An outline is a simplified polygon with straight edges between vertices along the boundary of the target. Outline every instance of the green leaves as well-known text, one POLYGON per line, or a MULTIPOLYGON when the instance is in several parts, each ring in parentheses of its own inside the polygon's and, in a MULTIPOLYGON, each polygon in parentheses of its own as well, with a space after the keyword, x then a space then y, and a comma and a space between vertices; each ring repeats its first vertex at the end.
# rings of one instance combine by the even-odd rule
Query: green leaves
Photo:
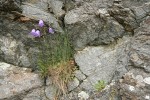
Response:
POLYGON ((95 84, 95 89, 98 91, 100 91, 105 88, 106 84, 104 80, 99 80, 97 84, 95 84))
POLYGON ((42 42, 39 48, 40 48, 41 52, 39 53, 38 64, 39 67, 38 67, 42 74, 42 76, 46 76, 48 71, 48 68, 53 67, 51 68, 56 67, 58 67, 56 66, 60 63, 67 62, 72 58, 73 54, 73 49, 70 42, 69 37, 67 33, 63 33, 65 34, 53 34, 48 36, 44 36, 42 40, 42 42))

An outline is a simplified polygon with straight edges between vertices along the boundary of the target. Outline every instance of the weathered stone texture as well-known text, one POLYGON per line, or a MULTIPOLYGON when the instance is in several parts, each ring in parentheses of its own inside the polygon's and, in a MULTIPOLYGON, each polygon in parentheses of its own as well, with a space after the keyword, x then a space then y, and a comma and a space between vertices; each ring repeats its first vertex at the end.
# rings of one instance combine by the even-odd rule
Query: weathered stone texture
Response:
POLYGON ((128 8, 124 8, 121 4, 115 4, 110 8, 108 9, 108 13, 111 14, 109 15, 116 19, 116 21, 120 23, 125 29, 127 31, 133 32, 134 29, 138 27, 138 24, 135 18, 135 16, 133 12, 128 8))
MULTIPOLYGON (((76 49, 83 49, 85 46, 90 45, 111 44, 109 43, 112 43, 116 39, 123 36, 124 32, 124 28, 116 21, 111 17, 108 15, 110 17, 106 18, 106 16, 104 19, 100 18, 100 16, 95 13, 100 10, 102 6, 106 6, 106 4, 102 5, 101 6, 102 1, 93 1, 92 3, 86 4, 82 6, 77 9, 74 9, 68 12, 65 16, 65 21, 66 27, 69 33, 74 35, 73 36, 74 45, 76 49), (99 6, 97 5, 100 4, 99 6)), ((106 10, 107 13, 107 8, 102 8, 105 10, 106 10)))
POLYGON ((150 75, 140 70, 133 70, 135 69, 131 70, 123 76, 124 78, 120 80, 120 90, 119 88, 120 92, 121 98, 127 100, 125 99, 138 100, 149 100, 150 96, 149 91, 150 93, 148 86, 149 88, 149 84, 146 84, 148 83, 144 81, 149 78, 150 75), (140 75, 140 79, 139 77, 140 75))
POLYGON ((42 79, 41 81, 39 75, 31 72, 31 69, 24 68, 20 68, 16 66, 11 65, 6 63, 1 62, 0 65, 0 99, 9 100, 9 99, 14 100, 12 99, 20 95, 20 99, 24 97, 21 97, 21 94, 23 94, 28 91, 32 89, 37 88, 42 86, 42 79))
MULTIPOLYGON (((4 15, 4 16, 0 18, 2 18, 2 22, 0 24, 0 28, 1 26, 2 30, 0 30, 1 34, 0 35, 1 39, 0 37, 0 61, 6 61, 4 62, 10 63, 16 65, 27 67, 32 67, 34 70, 36 67, 36 60, 38 51, 39 51, 37 47, 37 41, 30 38, 29 39, 29 35, 28 35, 31 29, 34 28, 33 24, 30 22, 22 23, 18 21, 14 22, 14 21, 7 18, 5 18, 6 16, 8 15, 4 15), (4 18, 6 19, 4 21, 4 18)), ((8 16, 9 17, 9 14, 8 16)))
POLYGON ((148 0, 122 0, 123 7, 124 6, 130 8, 130 7, 135 6, 141 6, 146 3, 150 1, 148 0))
POLYGON ((130 60, 133 66, 136 67, 143 68, 145 71, 150 72, 150 17, 147 17, 145 21, 142 24, 141 22, 141 26, 137 29, 135 31, 135 35, 132 41, 130 55, 130 60))
POLYGON ((75 73, 75 78, 67 84, 69 92, 65 95, 61 95, 60 100, 81 100, 79 99, 92 100, 150 100, 150 4, 149 0, 1 0, 0 3, 0 62, 0 73, 0 99, 5 100, 42 100, 55 99, 57 88, 52 85, 52 80, 48 79, 46 81, 46 86, 43 86, 43 81, 37 74, 30 71, 37 68, 37 55, 40 50, 36 45, 43 45, 39 38, 34 39, 28 36, 28 34, 32 28, 37 28, 37 20, 41 19, 45 21, 46 29, 49 24, 54 29, 56 33, 64 33, 64 30, 73 36, 71 38, 76 51, 76 53, 74 57, 79 69, 75 73), (96 91, 95 84, 101 80, 107 81, 107 86, 101 91, 96 91), (26 21, 21 21, 21 17, 29 19, 26 21), (33 69, 23 68, 19 67, 30 67, 33 69))
POLYGON ((112 79, 113 77, 114 79, 115 73, 118 69, 119 71, 119 74, 117 75, 123 75, 121 74, 120 73, 124 73, 127 71, 124 68, 124 66, 127 66, 127 58, 124 58, 123 60, 122 55, 123 55, 127 53, 125 50, 126 50, 126 46, 129 43, 129 37, 127 37, 122 40, 118 41, 118 44, 116 45, 114 44, 110 46, 91 47, 89 47, 86 48, 82 51, 77 51, 79 52, 75 55, 75 59, 76 63, 81 67, 79 67, 82 72, 86 75, 87 75, 87 77, 80 86, 80 87, 89 90, 87 91, 92 90, 94 89, 94 85, 100 80, 104 80, 104 81, 109 83, 112 79), (117 64, 122 60, 122 66, 121 64, 117 64), (122 69, 122 71, 120 70, 119 69, 122 69), (122 47, 124 47, 125 45, 125 48, 122 47))
POLYGON ((23 5, 22 6, 23 11, 22 14, 32 19, 39 20, 41 19, 47 23, 47 24, 52 26, 55 30, 55 31, 62 32, 63 32, 63 31, 58 22, 58 20, 54 17, 55 16, 50 13, 46 12, 35 6, 31 4, 27 3, 26 3, 23 5))
POLYGON ((22 11, 21 6, 21 0, 1 0, 0 3, 0 11, 7 11, 5 12, 16 11, 14 10, 21 12, 22 11))

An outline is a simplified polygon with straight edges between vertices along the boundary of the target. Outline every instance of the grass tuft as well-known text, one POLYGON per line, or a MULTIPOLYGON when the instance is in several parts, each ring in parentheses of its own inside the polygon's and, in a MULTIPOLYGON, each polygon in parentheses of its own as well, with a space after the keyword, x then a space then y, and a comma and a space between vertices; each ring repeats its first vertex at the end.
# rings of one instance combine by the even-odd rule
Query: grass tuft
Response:
POLYGON ((75 69, 73 57, 73 49, 69 39, 69 35, 66 33, 64 34, 50 34, 43 37, 42 36, 41 42, 42 42, 40 47, 39 45, 39 47, 41 51, 39 54, 38 63, 38 67, 41 73, 42 77, 45 77, 50 76, 51 79, 52 77, 53 84, 57 86, 65 95, 67 88, 67 86, 66 85, 68 81, 72 79, 73 75, 73 72, 75 69))

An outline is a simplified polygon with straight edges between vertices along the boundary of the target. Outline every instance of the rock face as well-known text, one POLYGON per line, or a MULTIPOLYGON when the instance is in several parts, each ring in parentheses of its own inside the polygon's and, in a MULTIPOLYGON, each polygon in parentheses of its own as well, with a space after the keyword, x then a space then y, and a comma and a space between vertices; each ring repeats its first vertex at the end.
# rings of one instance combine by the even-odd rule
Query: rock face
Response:
MULTIPOLYGON (((21 13, 24 15, 32 19, 40 20, 41 19, 47 23, 47 24, 53 26, 51 27, 55 28, 55 30, 59 32, 63 32, 63 31, 59 24, 57 19, 55 18, 53 14, 49 13, 48 12, 43 10, 32 4, 28 3, 24 3, 24 5, 22 5, 23 12, 21 13)), ((61 17, 61 14, 60 15, 61 17)))
POLYGON ((123 69, 119 71, 118 77, 122 75, 122 74, 119 73, 124 73, 126 72, 126 68, 125 70, 124 66, 127 66, 127 58, 122 58, 127 52, 126 53, 127 48, 125 48, 122 46, 129 44, 129 40, 131 39, 128 39, 129 37, 124 38, 123 40, 119 40, 117 45, 114 44, 110 46, 94 47, 88 47, 86 48, 82 51, 77 52, 77 54, 75 56, 75 60, 78 65, 80 68, 81 72, 87 76, 87 77, 83 82, 81 85, 81 88, 83 88, 89 91, 95 89, 94 87, 97 82, 101 80, 103 80, 107 83, 109 83, 115 76, 115 72, 117 72, 117 69, 123 69), (122 59, 122 65, 120 64, 119 66, 119 63, 122 59))
POLYGON ((138 27, 138 24, 135 18, 135 16, 133 12, 128 8, 124 8, 123 6, 118 4, 114 4, 108 11, 110 15, 111 16, 116 19, 116 21, 122 25, 125 29, 126 31, 131 32, 136 28, 138 27))
POLYGON ((1 0, 0 3, 0 10, 3 11, 8 11, 6 12, 15 11, 16 10, 21 12, 22 11, 21 8, 21 0, 1 0))
POLYGON ((149 27, 150 23, 150 17, 147 17, 138 29, 135 30, 135 35, 133 39, 133 41, 131 45, 130 58, 130 60, 133 66, 136 67, 143 68, 145 71, 150 72, 150 50, 149 52, 150 46, 149 42, 150 36, 150 30, 149 32, 150 26, 149 27))
MULTIPOLYGON (((31 72, 37 69, 37 55, 40 50, 37 46, 45 47, 40 38, 31 38, 28 34, 33 28, 37 28, 38 19, 44 20, 46 28, 50 27, 54 28, 56 34, 66 32, 71 35, 71 39, 76 52, 74 56, 75 62, 79 69, 74 72, 74 79, 67 84, 68 92, 66 95, 60 95, 59 100, 135 100, 150 100, 150 28, 150 0, 1 0, 0 3, 0 71, 0 100, 47 100, 57 98, 57 87, 53 86, 50 77, 46 81, 46 86, 43 85, 44 81, 39 77, 39 73, 31 72), (105 85, 102 90, 97 90, 96 83, 100 88, 105 85), (103 80, 106 84, 98 83, 103 80)), ((48 41, 51 38, 47 37, 48 41)))
MULTIPOLYGON (((0 65, 0 99, 4 100, 5 99, 10 99, 10 100, 17 97, 14 96, 18 95, 16 96, 18 96, 25 93, 26 92, 32 89, 37 88, 41 86, 42 86, 42 81, 40 79, 38 74, 31 73, 31 70, 26 68, 22 68, 24 69, 14 66, 13 66, 9 64, 1 62, 0 65)), ((18 98, 22 98, 20 97, 18 97, 18 98)))
MULTIPOLYGON (((82 6, 77 9, 74 9, 68 12, 65 16, 65 21, 66 27, 71 34, 73 34, 73 39, 75 48, 80 50, 81 49, 88 45, 93 45, 108 44, 112 43, 116 38, 122 37, 124 33, 124 29, 114 18, 110 17, 109 18, 109 14, 106 15, 108 15, 108 19, 105 15, 104 18, 100 18, 100 16, 95 13, 98 11, 102 11, 102 10, 107 13, 107 9, 105 8, 101 8, 97 7, 97 3, 99 4, 103 2, 94 1, 88 5, 86 4, 82 6), (96 7, 98 8, 93 8, 96 7)), ((105 6, 107 5, 105 4, 104 4, 105 6)))
MULTIPOLYGON (((31 69, 27 68, 21 68, 17 66, 12 65, 2 62, 0 62, 0 100, 42 100, 53 99, 55 97, 56 93, 56 87, 52 86, 52 84, 50 84, 46 86, 43 85, 43 79, 38 75, 40 74, 31 72, 31 69)), ((49 81, 51 81, 50 79, 49 81)))
POLYGON ((49 5, 52 9, 52 10, 57 17, 60 18, 58 17, 63 17, 65 15, 65 11, 63 9, 64 5, 62 1, 60 0, 51 0, 49 1, 49 5))
POLYGON ((37 41, 32 39, 28 37, 30 35, 28 35, 31 29, 31 28, 35 27, 29 22, 25 23, 22 23, 18 21, 15 22, 9 19, 4 19, 5 16, 7 16, 8 15, 4 15, 4 17, 1 17, 2 21, 1 19, 0 28, 1 26, 2 30, 0 30, 1 34, 0 35, 0 57, 1 61, 5 61, 12 64, 21 66, 28 67, 32 66, 33 69, 36 68, 36 58, 38 51, 38 49, 36 45, 37 41))
POLYGON ((131 70, 123 76, 124 78, 125 79, 121 79, 120 82, 120 95, 122 95, 121 99, 122 98, 123 99, 127 99, 127 98, 132 100, 136 99, 135 100, 139 99, 140 100, 149 100, 150 95, 148 91, 149 91, 149 81, 148 83, 149 77, 150 75, 139 70, 131 70), (146 91, 148 92, 145 92, 146 91))
POLYGON ((125 7, 129 7, 129 8, 133 6, 141 6, 145 3, 149 2, 149 0, 139 0, 141 1, 135 0, 122 0, 122 2, 125 7))

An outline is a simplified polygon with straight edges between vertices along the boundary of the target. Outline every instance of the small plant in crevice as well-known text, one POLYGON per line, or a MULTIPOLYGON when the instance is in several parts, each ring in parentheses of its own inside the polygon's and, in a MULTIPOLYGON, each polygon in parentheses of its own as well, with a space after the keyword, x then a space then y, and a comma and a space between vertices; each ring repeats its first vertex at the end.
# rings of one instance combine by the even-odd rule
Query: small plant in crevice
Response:
POLYGON ((94 86, 97 91, 100 91, 106 87, 106 84, 104 80, 99 80, 97 84, 94 85, 96 86, 94 86))
POLYGON ((71 80, 73 76, 73 72, 75 69, 73 57, 73 49, 71 43, 70 44, 69 34, 65 33, 56 33, 51 27, 47 28, 42 20, 41 21, 40 19, 39 24, 37 29, 32 29, 31 33, 29 34, 35 38, 39 39, 39 42, 38 47, 40 51, 38 57, 38 69, 40 70, 42 78, 47 78, 47 76, 51 76, 49 77, 52 78, 53 83, 61 92, 66 93, 67 88, 66 84, 67 84, 69 80, 71 80))

